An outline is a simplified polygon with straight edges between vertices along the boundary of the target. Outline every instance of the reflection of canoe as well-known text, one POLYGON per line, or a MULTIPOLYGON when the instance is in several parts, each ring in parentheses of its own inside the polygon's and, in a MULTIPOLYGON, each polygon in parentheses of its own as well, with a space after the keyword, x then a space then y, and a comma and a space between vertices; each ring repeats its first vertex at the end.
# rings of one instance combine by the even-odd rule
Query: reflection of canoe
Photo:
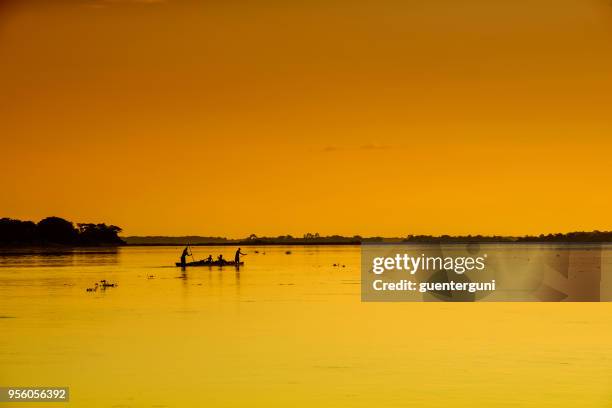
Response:
MULTIPOLYGON (((235 261, 215 261, 209 262, 205 260, 200 261, 188 262, 184 265, 179 262, 176 263, 176 267, 187 266, 236 266, 236 265, 235 261)), ((240 262, 237 266, 244 265, 244 262, 240 262)))

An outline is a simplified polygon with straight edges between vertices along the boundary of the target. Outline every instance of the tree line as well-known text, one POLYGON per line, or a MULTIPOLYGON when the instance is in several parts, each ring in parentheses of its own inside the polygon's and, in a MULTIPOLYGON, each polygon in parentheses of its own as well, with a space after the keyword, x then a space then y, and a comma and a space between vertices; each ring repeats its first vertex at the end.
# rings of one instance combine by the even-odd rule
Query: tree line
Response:
POLYGON ((334 244, 343 245, 356 245, 364 243, 398 243, 402 242, 422 244, 433 243, 519 243, 536 242, 587 243, 612 242, 612 231, 592 231, 588 232, 576 232, 519 236, 485 235, 441 235, 437 236, 429 235, 408 235, 404 237, 386 237, 378 236, 364 237, 359 235, 347 236, 335 235, 323 236, 318 233, 306 233, 301 236, 284 235, 276 236, 259 236, 253 233, 244 238, 208 237, 202 236, 152 236, 146 237, 132 236, 124 237, 128 245, 181 245, 187 243, 194 245, 330 245, 334 244))
POLYGON ((566 242, 589 243, 612 242, 612 231, 584 231, 564 233, 548 234, 543 234, 532 236, 529 235, 517 237, 509 236, 501 236, 495 235, 491 236, 475 235, 457 236, 443 235, 439 236, 421 235, 408 235, 402 242, 423 243, 458 243, 481 242, 490 242, 494 243, 505 242, 566 242))
POLYGON ((123 230, 119 227, 114 225, 87 223, 77 223, 76 227, 72 222, 58 217, 47 217, 37 223, 8 218, 0 218, 0 245, 10 246, 15 245, 64 245, 87 246, 110 245, 122 245, 126 243, 117 235, 123 230))

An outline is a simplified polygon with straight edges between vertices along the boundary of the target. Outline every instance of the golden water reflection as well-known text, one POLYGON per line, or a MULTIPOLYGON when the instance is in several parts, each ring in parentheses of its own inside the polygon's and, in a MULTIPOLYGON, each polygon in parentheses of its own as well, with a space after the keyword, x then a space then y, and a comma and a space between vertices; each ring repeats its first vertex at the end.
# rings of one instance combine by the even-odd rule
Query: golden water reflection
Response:
MULTIPOLYGON (((612 305, 608 303, 360 303, 360 247, 325 246, 321 247, 292 247, 289 256, 283 247, 247 248, 244 268, 171 268, 182 248, 172 247, 128 247, 110 251, 63 254, 0 254, 0 385, 71 386, 71 401, 67 407, 170 407, 317 406, 342 407, 417 406, 422 407, 459 406, 608 407, 612 398, 612 305), (89 293, 84 289, 104 279, 119 286, 89 293)), ((193 250, 197 258, 223 253, 229 258, 233 248, 199 247, 193 250)))

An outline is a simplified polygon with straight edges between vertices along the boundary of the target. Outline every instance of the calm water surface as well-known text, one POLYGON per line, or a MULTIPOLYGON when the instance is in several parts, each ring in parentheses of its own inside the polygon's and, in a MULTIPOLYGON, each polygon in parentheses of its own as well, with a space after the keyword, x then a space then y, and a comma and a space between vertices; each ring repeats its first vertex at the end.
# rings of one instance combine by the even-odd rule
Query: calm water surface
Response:
MULTIPOLYGON (((612 303, 360 303, 360 248, 347 246, 246 248, 245 266, 238 271, 232 268, 191 268, 185 272, 170 266, 178 259, 181 247, 130 247, 113 250, 77 250, 64 253, 3 254, 0 258, 0 385, 35 386, 71 386, 70 404, 20 404, 24 406, 127 407, 285 407, 289 406, 370 407, 522 406, 529 407, 608 407, 612 405, 612 303), (118 283, 118 287, 89 293, 85 289, 102 279, 118 283)), ((196 247, 193 251, 197 258, 223 253, 230 258, 234 248, 196 247)))

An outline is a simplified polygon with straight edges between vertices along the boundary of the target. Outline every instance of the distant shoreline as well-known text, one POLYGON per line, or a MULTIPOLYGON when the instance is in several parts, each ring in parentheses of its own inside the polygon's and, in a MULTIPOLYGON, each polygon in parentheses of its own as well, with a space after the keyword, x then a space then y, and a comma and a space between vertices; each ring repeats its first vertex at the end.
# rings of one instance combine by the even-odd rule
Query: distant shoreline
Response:
POLYGON ((544 244, 551 245, 570 246, 591 245, 612 245, 611 241, 594 241, 574 242, 552 241, 512 241, 496 242, 492 241, 468 242, 414 242, 392 241, 386 241, 384 242, 344 242, 336 243, 332 242, 320 243, 313 242, 309 243, 209 243, 186 244, 182 243, 129 244, 119 245, 90 245, 86 246, 72 245, 0 245, 0 255, 8 255, 25 250, 34 250, 53 253, 61 253, 71 250, 78 250, 84 253, 91 251, 91 253, 97 253, 101 250, 116 250, 120 248, 135 247, 183 247, 186 245, 193 247, 250 247, 317 246, 359 246, 371 244, 374 245, 412 245, 418 246, 429 245, 445 245, 449 246, 474 244, 491 245, 540 245, 544 244))
POLYGON ((141 247, 160 246, 179 246, 188 245, 193 247, 208 246, 325 246, 334 245, 359 246, 363 243, 359 241, 343 242, 272 242, 260 243, 244 241, 246 242, 235 242, 213 243, 146 243, 136 243, 123 245, 130 247, 143 246, 141 247))
POLYGON ((187 245, 194 247, 227 246, 242 246, 246 247, 253 246, 361 246, 365 244, 393 245, 394 244, 425 245, 441 244, 442 245, 465 245, 469 244, 502 245, 514 245, 518 244, 525 245, 547 244, 570 245, 579 245, 612 244, 612 241, 524 241, 475 241, 433 242, 416 242, 394 241, 386 241, 382 242, 330 242, 320 243, 314 242, 306 243, 302 242, 290 243, 200 243, 194 244, 176 243, 126 244, 121 247, 154 247, 173 246, 181 247, 187 245))
POLYGON ((585 231, 531 236, 495 236, 473 235, 458 236, 442 235, 438 236, 424 235, 408 235, 404 237, 383 237, 379 236, 371 237, 353 236, 349 237, 340 235, 324 236, 309 233, 300 238, 289 235, 274 237, 259 237, 253 234, 247 238, 235 239, 220 237, 190 236, 133 236, 121 237, 128 246, 159 246, 174 245, 211 246, 265 246, 269 245, 286 246, 304 245, 308 246, 319 245, 358 245, 372 243, 382 244, 387 243, 442 244, 503 243, 612 243, 612 231, 585 231))
POLYGON ((37 223, 7 218, 0 218, 0 248, 108 248, 124 246, 246 246, 322 246, 337 245, 352 246, 366 244, 460 244, 498 244, 537 243, 581 244, 612 243, 612 231, 579 231, 563 233, 517 236, 489 235, 406 235, 402 237, 363 236, 359 235, 348 236, 332 235, 323 236, 318 233, 306 233, 300 236, 285 235, 273 236, 259 236, 253 234, 240 238, 230 238, 219 236, 200 236, 196 235, 174 236, 132 236, 120 237, 121 227, 99 223, 73 223, 64 219, 52 216, 43 219, 37 223))

